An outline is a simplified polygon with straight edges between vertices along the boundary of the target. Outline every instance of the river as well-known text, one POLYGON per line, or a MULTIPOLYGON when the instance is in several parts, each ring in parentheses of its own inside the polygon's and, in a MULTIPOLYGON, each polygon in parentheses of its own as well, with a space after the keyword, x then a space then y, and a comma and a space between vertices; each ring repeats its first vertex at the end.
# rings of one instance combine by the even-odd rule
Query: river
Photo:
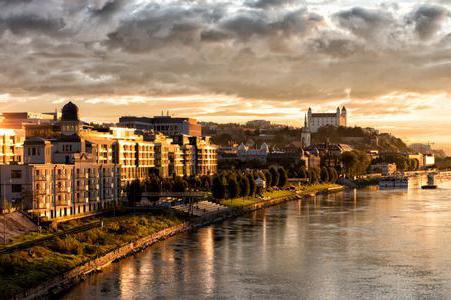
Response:
POLYGON ((143 299, 164 298, 203 299, 207 298, 306 299, 374 299, 451 298, 451 182, 441 182, 439 190, 420 190, 416 184, 407 190, 387 190, 367 189, 317 197, 311 200, 293 202, 263 210, 232 220, 202 228, 194 232, 182 234, 154 245, 140 254, 107 267, 103 272, 92 276, 63 295, 64 299, 143 299))

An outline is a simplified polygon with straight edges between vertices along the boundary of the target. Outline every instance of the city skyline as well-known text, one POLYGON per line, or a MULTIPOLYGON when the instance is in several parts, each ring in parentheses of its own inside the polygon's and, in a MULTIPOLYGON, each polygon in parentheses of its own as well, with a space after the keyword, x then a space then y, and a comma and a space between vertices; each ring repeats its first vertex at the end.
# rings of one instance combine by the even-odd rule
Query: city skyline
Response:
POLYGON ((52 111, 70 99, 77 102, 85 119, 107 122, 115 121, 122 115, 159 115, 163 108, 179 116, 190 116, 202 121, 229 122, 243 122, 254 119, 267 119, 277 123, 301 127, 304 114, 310 106, 317 111, 334 111, 336 107, 344 105, 349 109, 350 125, 369 126, 400 136, 409 142, 451 142, 447 111, 451 110, 450 93, 451 29, 449 1, 338 1, 252 0, 228 2, 208 1, 140 1, 96 0, 75 2, 22 0, 18 1, 0 1, 0 38, 3 45, 0 76, 0 111, 52 111))

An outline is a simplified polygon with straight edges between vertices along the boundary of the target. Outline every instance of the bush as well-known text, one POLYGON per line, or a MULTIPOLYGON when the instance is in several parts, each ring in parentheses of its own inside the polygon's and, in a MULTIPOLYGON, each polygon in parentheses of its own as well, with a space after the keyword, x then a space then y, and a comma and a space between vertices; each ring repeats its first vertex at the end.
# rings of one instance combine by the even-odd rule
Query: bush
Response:
POLYGON ((49 246, 50 249, 57 252, 65 254, 79 255, 83 254, 83 247, 81 243, 76 239, 70 236, 63 239, 59 238, 56 238, 54 242, 49 246))
POLYGON ((331 175, 330 177, 329 172, 327 168, 328 167, 322 167, 321 170, 321 181, 324 183, 326 183, 330 181, 331 175))
POLYGON ((226 184, 224 176, 218 175, 214 177, 212 184, 212 189, 211 187, 212 194, 215 199, 224 199, 226 195, 226 184))
POLYGON ((235 198, 239 196, 240 194, 240 187, 235 176, 231 176, 228 180, 228 194, 229 198, 235 198))
POLYGON ((98 247, 94 245, 85 245, 84 250, 85 253, 89 255, 92 255, 97 253, 98 249, 98 247))
POLYGON ((286 183, 287 185, 288 178, 286 170, 282 167, 279 167, 277 171, 278 171, 279 178, 278 182, 278 186, 281 188, 285 187, 286 183))
POLYGON ((138 223, 140 226, 148 226, 148 221, 145 217, 141 217, 138 223))
POLYGON ((271 167, 269 170, 269 171, 271 175, 271 179, 270 186, 272 186, 273 187, 278 185, 279 183, 279 173, 276 167, 271 167))

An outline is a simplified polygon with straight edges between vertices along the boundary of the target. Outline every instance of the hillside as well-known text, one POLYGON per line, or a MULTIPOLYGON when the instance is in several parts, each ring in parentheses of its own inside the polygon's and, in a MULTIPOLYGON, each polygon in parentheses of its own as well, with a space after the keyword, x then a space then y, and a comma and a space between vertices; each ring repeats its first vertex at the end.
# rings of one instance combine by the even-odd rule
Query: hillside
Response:
POLYGON ((329 126, 321 128, 317 133, 312 134, 312 143, 319 143, 327 140, 332 143, 341 143, 348 144, 357 149, 364 150, 378 150, 384 152, 410 152, 408 146, 399 138, 387 133, 379 133, 378 130, 372 128, 350 127, 337 127, 329 126))
MULTIPOLYGON (((226 146, 243 143, 251 145, 259 145, 265 143, 282 147, 294 141, 300 141, 301 129, 297 128, 280 125, 273 125, 262 128, 236 124, 221 124, 210 123, 202 128, 204 135, 211 135, 215 144, 222 146, 226 146)), ((409 148, 401 139, 386 133, 379 133, 378 130, 372 128, 350 127, 334 127, 330 126, 321 128, 317 133, 312 134, 312 143, 323 143, 327 141, 331 143, 342 143, 351 145, 353 148, 363 150, 378 150, 382 152, 410 152, 409 148)))

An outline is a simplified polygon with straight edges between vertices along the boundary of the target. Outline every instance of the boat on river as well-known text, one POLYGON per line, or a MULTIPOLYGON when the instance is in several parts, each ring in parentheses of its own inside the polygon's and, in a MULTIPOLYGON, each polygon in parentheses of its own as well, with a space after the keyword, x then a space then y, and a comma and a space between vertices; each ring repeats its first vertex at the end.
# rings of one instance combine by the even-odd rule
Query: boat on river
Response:
POLYGON ((408 177, 404 176, 389 176, 381 179, 379 183, 379 187, 382 188, 408 188, 409 184, 409 180, 408 177))
POLYGON ((421 189, 437 189, 437 185, 435 185, 435 175, 433 173, 429 173, 427 176, 427 183, 426 185, 422 185, 421 189))

